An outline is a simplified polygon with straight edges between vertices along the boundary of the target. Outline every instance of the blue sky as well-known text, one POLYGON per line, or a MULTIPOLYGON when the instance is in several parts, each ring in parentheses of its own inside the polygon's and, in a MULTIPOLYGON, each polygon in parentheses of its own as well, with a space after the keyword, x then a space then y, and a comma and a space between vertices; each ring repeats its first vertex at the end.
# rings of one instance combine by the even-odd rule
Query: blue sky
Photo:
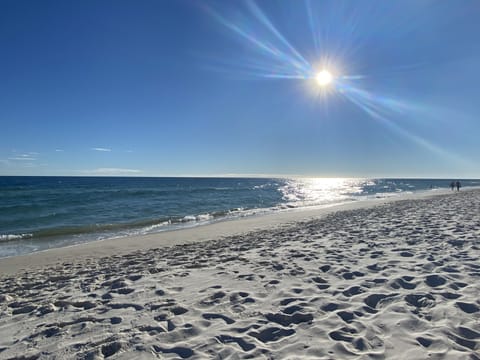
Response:
POLYGON ((344 177, 480 177, 480 79, 479 4, 478 0, 407 1, 206 1, 97 1, 4 0, 0 2, 0 175, 64 175, 205 176, 233 174, 260 174, 344 177), (322 68, 332 73, 334 82, 320 89, 314 78, 322 68))

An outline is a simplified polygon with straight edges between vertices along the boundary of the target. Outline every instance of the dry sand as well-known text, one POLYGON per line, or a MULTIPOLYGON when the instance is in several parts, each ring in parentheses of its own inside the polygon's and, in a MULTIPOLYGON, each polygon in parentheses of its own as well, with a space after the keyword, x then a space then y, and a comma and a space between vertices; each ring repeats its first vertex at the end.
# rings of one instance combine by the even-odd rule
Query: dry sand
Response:
POLYGON ((360 208, 340 211, 336 208, 314 212, 294 212, 276 216, 228 222, 205 227, 133 239, 123 239, 49 251, 40 254, 0 260, 0 359, 104 359, 148 359, 152 358, 229 359, 251 358, 274 359, 480 359, 480 190, 474 190, 422 199, 412 199, 381 204, 377 202, 362 204, 360 208), (167 247, 182 239, 185 244, 167 247))

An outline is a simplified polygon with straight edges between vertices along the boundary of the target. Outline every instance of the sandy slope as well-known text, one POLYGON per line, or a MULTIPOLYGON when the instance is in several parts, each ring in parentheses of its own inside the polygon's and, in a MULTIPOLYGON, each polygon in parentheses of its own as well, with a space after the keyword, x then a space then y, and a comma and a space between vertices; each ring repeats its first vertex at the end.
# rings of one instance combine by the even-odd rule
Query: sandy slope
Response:
POLYGON ((420 200, 407 200, 368 208, 337 212, 315 219, 215 240, 170 247, 132 251, 126 254, 104 257, 81 258, 50 268, 3 276, 0 283, 0 359, 24 356, 28 358, 137 359, 146 358, 236 359, 240 358, 401 359, 480 359, 480 191, 470 191, 420 200))

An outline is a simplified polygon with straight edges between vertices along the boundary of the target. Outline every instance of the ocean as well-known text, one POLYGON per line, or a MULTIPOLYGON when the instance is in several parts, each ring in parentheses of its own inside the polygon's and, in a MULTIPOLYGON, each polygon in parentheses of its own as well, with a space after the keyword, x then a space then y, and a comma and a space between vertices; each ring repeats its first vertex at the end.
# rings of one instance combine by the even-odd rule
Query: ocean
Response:
MULTIPOLYGON (((315 206, 327 206, 374 197, 387 197, 409 192, 430 191, 449 187, 451 179, 340 179, 318 178, 289 179, 271 178, 148 178, 126 177, 0 177, 0 257, 14 256, 53 248, 109 238, 146 234, 188 227, 278 211, 293 211, 300 208, 315 206)), ((461 180, 462 187, 480 186, 480 180, 465 180, 461 180)))

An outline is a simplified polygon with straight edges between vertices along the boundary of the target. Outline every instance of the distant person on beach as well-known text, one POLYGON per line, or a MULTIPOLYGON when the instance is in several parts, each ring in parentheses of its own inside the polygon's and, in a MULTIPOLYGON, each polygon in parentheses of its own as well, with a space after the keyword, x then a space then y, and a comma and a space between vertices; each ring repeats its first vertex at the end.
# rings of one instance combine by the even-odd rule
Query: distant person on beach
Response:
POLYGON ((455 182, 453 180, 450 184, 451 190, 453 191, 455 186, 455 182))
POLYGON ((459 191, 461 186, 461 185, 460 181, 456 181, 456 185, 455 183, 457 190, 458 191, 459 191))

